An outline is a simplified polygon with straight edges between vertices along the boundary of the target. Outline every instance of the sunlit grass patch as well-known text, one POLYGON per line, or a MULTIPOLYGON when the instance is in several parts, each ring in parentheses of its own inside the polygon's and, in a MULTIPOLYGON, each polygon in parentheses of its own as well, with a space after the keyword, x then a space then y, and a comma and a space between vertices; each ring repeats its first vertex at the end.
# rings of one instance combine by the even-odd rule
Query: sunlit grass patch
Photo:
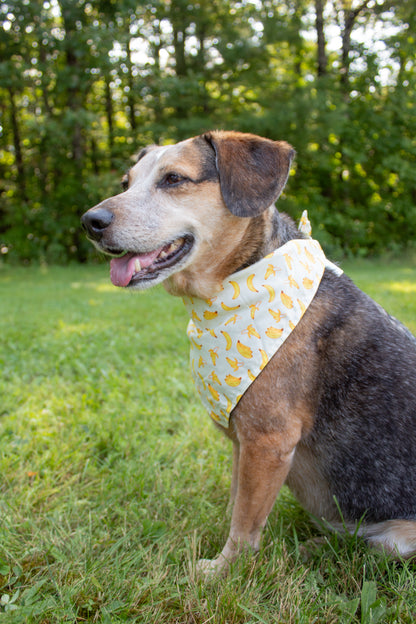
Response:
MULTIPOLYGON (((369 601, 378 606, 379 622, 413 622, 416 609, 416 590, 413 564, 393 564, 369 551, 358 538, 328 535, 305 561, 301 546, 319 533, 285 487, 270 518, 260 553, 255 558, 243 557, 233 566, 230 577, 217 583, 204 583, 193 575, 193 563, 199 556, 213 557, 223 545, 228 529, 226 510, 231 469, 231 445, 214 430, 193 389, 188 367, 187 316, 182 301, 168 296, 161 287, 135 296, 110 286, 107 267, 72 266, 67 268, 0 268, 0 397, 0 621, 18 623, 106 622, 175 623, 312 622, 373 623, 369 601)), ((405 266, 351 262, 345 269, 370 294, 416 332, 415 270, 405 266)))

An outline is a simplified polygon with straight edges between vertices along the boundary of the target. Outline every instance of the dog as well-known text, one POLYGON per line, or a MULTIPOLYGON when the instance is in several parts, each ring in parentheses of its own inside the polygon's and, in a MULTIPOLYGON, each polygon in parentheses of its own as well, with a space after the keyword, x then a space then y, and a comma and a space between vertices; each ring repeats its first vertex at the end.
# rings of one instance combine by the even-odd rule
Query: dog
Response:
POLYGON ((317 243, 298 231, 293 221, 273 205, 286 185, 295 151, 288 143, 237 132, 215 130, 169 146, 148 146, 139 153, 136 163, 123 178, 123 192, 107 199, 83 214, 82 223, 89 239, 101 251, 111 256, 111 277, 115 285, 133 290, 145 289, 162 281, 170 294, 184 297, 191 315, 189 334, 193 350, 192 365, 201 393, 207 389, 206 405, 209 409, 224 396, 219 413, 210 412, 217 425, 233 442, 233 467, 231 485, 232 516, 229 536, 221 553, 213 560, 200 560, 198 569, 209 575, 224 573, 246 547, 258 551, 261 533, 281 487, 285 482, 312 517, 323 519, 333 528, 354 531, 387 553, 408 559, 416 553, 416 339, 401 323, 388 314, 324 257, 317 243), (274 355, 255 347, 259 331, 254 323, 261 305, 265 310, 271 342, 287 330, 279 328, 279 320, 288 314, 290 329, 274 355), (249 307, 250 321, 238 335, 231 335, 234 317, 242 317, 243 304, 237 298, 239 274, 254 296, 249 307), (221 330, 210 324, 221 306, 229 309, 221 330), (303 283, 312 292, 306 305, 296 296, 303 283), (249 355, 260 351, 257 374, 252 374, 249 355), (208 376, 198 375, 200 366, 208 362, 212 369, 208 376), (289 319, 289 307, 301 309, 295 322, 289 319), (278 261, 281 265, 273 265, 274 253, 289 249, 278 261), (294 261, 304 274, 294 278, 291 272, 294 261), (238 347, 228 363, 228 347, 233 341, 238 347), (257 265, 264 266, 258 282, 252 281, 257 265), (209 336, 207 346, 197 342, 203 332, 209 336), (219 358, 224 360, 222 376, 216 373, 219 358), (250 382, 240 390, 243 376, 250 374, 250 382), (256 302, 262 291, 267 297, 265 305, 256 302), (224 342, 224 354, 214 346, 224 342), (310 277, 312 267, 317 266, 317 275, 310 277), (228 390, 238 394, 230 398, 228 390))

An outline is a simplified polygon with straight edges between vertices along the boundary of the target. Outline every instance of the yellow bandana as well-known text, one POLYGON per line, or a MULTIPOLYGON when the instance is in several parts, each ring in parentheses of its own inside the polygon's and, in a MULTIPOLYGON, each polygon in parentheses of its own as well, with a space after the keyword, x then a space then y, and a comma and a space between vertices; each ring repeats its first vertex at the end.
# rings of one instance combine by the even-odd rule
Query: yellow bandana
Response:
POLYGON ((326 266, 341 272, 338 268, 328 262, 318 242, 312 239, 297 239, 289 242, 254 264, 229 276, 223 283, 221 293, 208 300, 185 298, 184 301, 191 318, 187 331, 191 346, 191 368, 195 384, 203 403, 214 420, 225 427, 229 425, 229 415, 247 389, 296 326, 316 293, 326 266))

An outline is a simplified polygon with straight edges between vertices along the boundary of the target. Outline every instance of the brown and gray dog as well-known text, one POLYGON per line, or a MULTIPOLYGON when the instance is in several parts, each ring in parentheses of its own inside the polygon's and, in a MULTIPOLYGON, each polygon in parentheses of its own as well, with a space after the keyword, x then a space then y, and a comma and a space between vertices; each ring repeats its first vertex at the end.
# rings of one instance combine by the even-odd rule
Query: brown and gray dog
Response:
MULTIPOLYGON (((407 329, 363 293, 345 275, 326 269, 316 294, 299 324, 232 410, 229 428, 220 427, 233 442, 234 456, 231 496, 233 507, 230 534, 222 552, 214 561, 202 560, 199 568, 210 573, 225 571, 246 545, 258 550, 262 530, 282 485, 286 482, 304 507, 316 518, 323 518, 334 527, 352 530, 362 521, 359 531, 370 543, 406 558, 416 554, 416 340, 407 329)), ((144 148, 124 180, 125 192, 107 199, 83 215, 82 222, 88 236, 98 249, 113 256, 126 255, 111 278, 116 285, 141 290, 163 281, 168 293, 206 299, 216 294, 227 276, 247 267, 290 240, 302 237, 289 217, 277 211, 274 204, 285 185, 294 153, 287 143, 235 132, 214 131, 170 146, 144 148)))

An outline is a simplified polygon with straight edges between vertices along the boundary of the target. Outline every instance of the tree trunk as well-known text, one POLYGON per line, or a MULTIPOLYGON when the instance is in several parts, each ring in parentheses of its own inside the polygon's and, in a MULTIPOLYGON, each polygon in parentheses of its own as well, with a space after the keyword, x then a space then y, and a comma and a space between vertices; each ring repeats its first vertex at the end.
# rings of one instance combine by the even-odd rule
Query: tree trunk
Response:
POLYGON ((162 38, 160 25, 160 21, 158 19, 154 24, 154 35, 155 33, 154 43, 152 46, 153 51, 154 67, 153 76, 154 80, 153 82, 154 86, 153 97, 153 107, 154 119, 156 123, 161 125, 163 122, 163 105, 161 93, 161 70, 160 55, 163 47, 162 42, 162 38))
POLYGON ((41 87, 43 106, 45 112, 50 118, 52 115, 52 107, 49 101, 49 94, 47 89, 49 78, 48 79, 47 68, 48 64, 45 46, 43 42, 42 31, 42 25, 40 17, 36 15, 34 18, 38 35, 37 36, 37 41, 39 65, 41 73, 40 81, 41 87))
POLYGON ((108 132, 108 146, 110 157, 110 166, 113 167, 113 158, 114 136, 113 113, 113 105, 111 89, 110 84, 110 78, 107 76, 105 76, 105 106, 107 122, 108 132))
POLYGON ((344 20, 342 32, 342 43, 341 62, 340 79, 344 92, 348 91, 350 64, 350 60, 349 56, 351 48, 351 34, 357 18, 360 13, 367 8, 370 0, 364 0, 356 9, 348 9, 344 4, 344 20))
POLYGON ((186 76, 187 72, 185 52, 185 33, 180 29, 173 23, 174 32, 173 33, 174 42, 175 58, 175 72, 178 77, 182 77, 186 76))
POLYGON ((98 176, 100 173, 100 168, 99 163, 100 161, 97 148, 97 144, 95 138, 91 136, 90 151, 90 155, 92 167, 94 174, 98 176))
POLYGON ((73 40, 77 34, 76 17, 73 10, 76 9, 69 0, 60 0, 61 13, 65 32, 65 49, 66 63, 70 70, 70 81, 67 90, 67 106, 70 111, 74 113, 74 124, 72 136, 72 158, 80 168, 81 166, 84 150, 81 124, 78 118, 81 107, 81 95, 79 83, 82 72, 78 58, 73 45, 73 40))
POLYGON ((324 15, 323 17, 324 10, 325 0, 315 0, 316 20, 317 44, 317 73, 318 77, 326 75, 327 71, 327 66, 326 45, 324 29, 324 15))
POLYGON ((176 103, 175 108, 178 119, 186 119, 189 115, 189 103, 184 102, 182 96, 182 84, 185 84, 185 80, 188 75, 188 65, 186 59, 185 43, 186 41, 186 29, 185 16, 181 0, 171 2, 170 14, 170 19, 173 31, 174 58, 175 60, 175 74, 178 79, 178 85, 181 87, 175 95, 176 103))
POLYGON ((27 202, 26 182, 26 178, 21 145, 21 138, 17 110, 14 93, 12 87, 8 88, 10 103, 10 117, 13 139, 15 161, 17 172, 17 181, 19 189, 19 193, 23 200, 27 202))
POLYGON ((135 116, 136 114, 135 108, 134 87, 133 71, 133 67, 131 47, 131 39, 128 40, 127 47, 127 56, 128 78, 128 85, 129 89, 128 94, 128 99, 129 119, 131 130, 135 133, 137 125, 135 116))
MULTIPOLYGON (((206 34, 205 29, 202 25, 197 31, 197 36, 199 45, 197 57, 198 61, 198 70, 201 74, 205 74, 206 60, 206 53, 205 48, 206 34)), ((209 115, 210 110, 209 101, 209 95, 207 89, 206 82, 204 78, 202 86, 202 100, 201 104, 204 115, 209 115)))

